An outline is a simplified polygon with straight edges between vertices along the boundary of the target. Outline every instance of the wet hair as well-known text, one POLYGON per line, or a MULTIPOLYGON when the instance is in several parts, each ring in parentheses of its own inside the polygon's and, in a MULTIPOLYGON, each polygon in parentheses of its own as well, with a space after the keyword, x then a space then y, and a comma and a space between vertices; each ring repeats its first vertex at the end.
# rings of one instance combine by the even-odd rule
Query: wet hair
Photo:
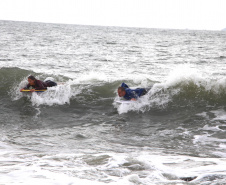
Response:
POLYGON ((125 91, 125 88, 124 87, 118 87, 118 90, 123 91, 121 92, 125 91))
POLYGON ((28 78, 28 79, 35 80, 37 79, 33 76, 31 74, 28 78))

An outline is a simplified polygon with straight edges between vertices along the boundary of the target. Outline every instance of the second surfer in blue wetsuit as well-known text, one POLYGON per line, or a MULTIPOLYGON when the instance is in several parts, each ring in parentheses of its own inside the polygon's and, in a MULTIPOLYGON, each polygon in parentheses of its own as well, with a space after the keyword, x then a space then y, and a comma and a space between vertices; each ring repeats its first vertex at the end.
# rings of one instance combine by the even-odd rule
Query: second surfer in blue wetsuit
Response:
POLYGON ((139 97, 144 95, 147 94, 147 89, 143 88, 131 89, 128 87, 128 85, 123 82, 119 88, 118 89, 118 93, 119 97, 123 97, 124 98, 127 100, 131 100, 136 101, 139 97))

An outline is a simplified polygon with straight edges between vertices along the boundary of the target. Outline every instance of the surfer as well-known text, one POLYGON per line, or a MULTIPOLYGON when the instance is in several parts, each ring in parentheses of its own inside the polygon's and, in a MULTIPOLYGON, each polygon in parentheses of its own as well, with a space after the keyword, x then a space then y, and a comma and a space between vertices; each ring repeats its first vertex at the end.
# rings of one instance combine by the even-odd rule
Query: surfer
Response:
POLYGON ((139 97, 144 95, 147 94, 148 90, 144 88, 140 88, 132 89, 129 88, 128 85, 123 82, 119 88, 118 86, 118 93, 119 97, 122 97, 126 99, 127 100, 131 100, 136 101, 139 97))
POLYGON ((40 80, 38 80, 33 76, 32 75, 28 77, 28 84, 24 88, 20 90, 22 92, 23 90, 32 88, 31 91, 32 92, 34 92, 36 90, 40 90, 47 89, 47 87, 50 87, 57 86, 57 83, 54 82, 50 80, 48 80, 44 82, 40 80))

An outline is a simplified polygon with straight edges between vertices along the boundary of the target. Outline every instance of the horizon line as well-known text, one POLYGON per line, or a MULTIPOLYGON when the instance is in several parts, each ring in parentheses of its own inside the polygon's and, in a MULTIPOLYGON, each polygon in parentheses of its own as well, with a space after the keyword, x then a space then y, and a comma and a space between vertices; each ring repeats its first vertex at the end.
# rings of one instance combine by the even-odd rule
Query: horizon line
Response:
POLYGON ((225 31, 226 28, 225 28, 218 30, 219 29, 215 30, 201 29, 179 28, 163 28, 151 27, 147 27, 131 26, 125 26, 109 25, 103 25, 87 24, 71 23, 52 22, 48 22, 34 21, 17 20, 10 20, 4 19, 0 19, 0 21, 18 22, 33 23, 51 24, 55 24, 70 25, 85 26, 102 27, 109 27, 128 28, 132 28, 149 29, 153 29, 170 30, 180 30, 197 31, 225 31))

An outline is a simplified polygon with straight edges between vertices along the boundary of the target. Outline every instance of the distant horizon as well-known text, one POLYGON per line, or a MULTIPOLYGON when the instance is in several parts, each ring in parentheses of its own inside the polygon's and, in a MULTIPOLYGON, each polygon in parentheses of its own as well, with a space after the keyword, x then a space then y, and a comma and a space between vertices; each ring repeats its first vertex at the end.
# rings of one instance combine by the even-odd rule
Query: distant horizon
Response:
POLYGON ((226 29, 226 27, 222 29, 216 30, 199 29, 179 28, 166 28, 150 27, 143 27, 127 26, 116 26, 100 25, 83 24, 66 23, 50 22, 28 21, 14 20, 13 20, 0 20, 1 21, 16 22, 33 23, 50 24, 68 25, 82 26, 86 26, 101 27, 109 27, 128 28, 132 28, 149 29, 153 29, 170 30, 182 30, 199 31, 225 31, 226 29))
POLYGON ((0 0, 0 20, 34 22, 63 24, 84 25, 103 26, 124 27, 145 28, 172 29, 177 29, 182 30, 186 29, 193 30, 213 30, 215 31, 224 29, 226 25, 226 13, 225 9, 226 5, 226 0, 144 0, 95 0, 47 0, 49 1, 41 0, 0 0))

